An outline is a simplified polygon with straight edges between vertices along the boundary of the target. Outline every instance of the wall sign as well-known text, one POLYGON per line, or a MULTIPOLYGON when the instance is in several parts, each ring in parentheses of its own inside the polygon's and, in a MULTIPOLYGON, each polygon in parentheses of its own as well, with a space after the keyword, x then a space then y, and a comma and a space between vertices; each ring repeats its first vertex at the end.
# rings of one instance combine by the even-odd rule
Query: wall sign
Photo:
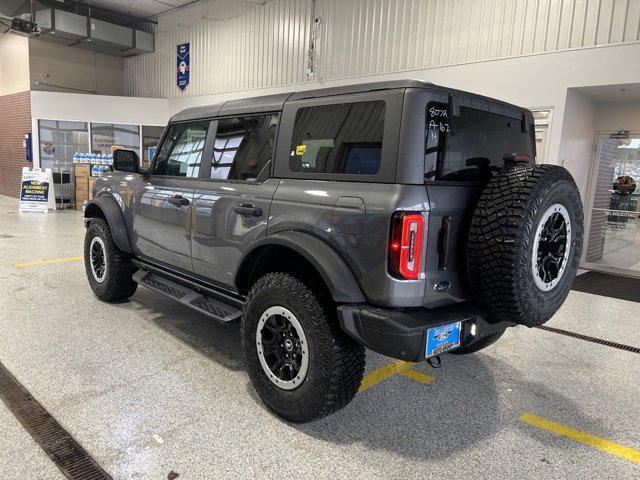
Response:
POLYGON ((20 194, 19 211, 36 211, 47 212, 49 208, 55 208, 55 197, 51 170, 42 171, 38 169, 31 171, 27 167, 23 168, 20 194))
POLYGON ((190 43, 177 44, 177 62, 176 83, 181 92, 184 92, 189 84, 190 78, 190 43))

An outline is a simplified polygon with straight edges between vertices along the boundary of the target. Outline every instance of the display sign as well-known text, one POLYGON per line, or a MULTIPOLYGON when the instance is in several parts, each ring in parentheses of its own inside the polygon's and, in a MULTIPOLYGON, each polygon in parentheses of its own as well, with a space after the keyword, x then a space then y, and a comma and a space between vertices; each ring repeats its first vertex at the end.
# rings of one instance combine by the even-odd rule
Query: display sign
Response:
POLYGON ((43 172, 39 168, 32 171, 25 167, 23 168, 20 194, 19 211, 38 211, 47 212, 49 207, 55 208, 55 196, 52 175, 50 168, 43 172))
POLYGON ((190 43, 177 44, 177 60, 176 83, 181 92, 184 92, 189 84, 190 78, 190 43))

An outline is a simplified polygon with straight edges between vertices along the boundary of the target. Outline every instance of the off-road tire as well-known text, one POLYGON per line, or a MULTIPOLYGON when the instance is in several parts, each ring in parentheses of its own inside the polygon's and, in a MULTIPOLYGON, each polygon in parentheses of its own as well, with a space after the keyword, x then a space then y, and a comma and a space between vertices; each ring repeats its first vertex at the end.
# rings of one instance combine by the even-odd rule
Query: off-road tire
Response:
POLYGON ((497 341, 504 334, 505 330, 503 330, 490 334, 467 346, 463 346, 459 348, 452 350, 450 353, 458 355, 469 354, 477 352, 491 345, 497 341))
POLYGON ((108 224, 102 218, 94 218, 90 222, 85 235, 84 250, 85 271, 90 285, 94 293, 99 299, 109 302, 115 302, 127 299, 133 295, 137 288, 137 283, 132 279, 135 269, 128 255, 118 249, 113 240, 108 224), (90 263, 90 247, 93 237, 101 238, 106 251, 106 277, 101 283, 94 278, 90 263))
POLYGON ((346 406, 356 395, 364 373, 365 361, 365 349, 345 335, 338 327, 335 308, 331 302, 309 288, 303 281, 288 273, 277 272, 267 274, 256 281, 250 290, 245 306, 242 327, 243 347, 251 382, 266 406, 285 420, 298 423, 315 420, 337 411, 346 406), (260 362, 256 345, 257 328, 262 314, 273 306, 283 307, 291 311, 301 325, 305 335, 309 352, 308 370, 301 385, 291 390, 285 390, 275 385, 268 377, 260 362))
POLYGON ((573 178, 567 170, 560 166, 521 164, 508 165, 488 183, 482 193, 472 219, 468 244, 468 279, 475 300, 485 309, 492 318, 533 327, 545 323, 558 309, 567 297, 576 274, 582 250, 583 226, 583 211, 579 193, 573 178), (541 290, 536 284, 534 269, 532 265, 536 231, 546 211, 557 203, 565 208, 570 219, 569 252, 563 264, 565 269, 557 278, 557 284, 548 291, 541 290))

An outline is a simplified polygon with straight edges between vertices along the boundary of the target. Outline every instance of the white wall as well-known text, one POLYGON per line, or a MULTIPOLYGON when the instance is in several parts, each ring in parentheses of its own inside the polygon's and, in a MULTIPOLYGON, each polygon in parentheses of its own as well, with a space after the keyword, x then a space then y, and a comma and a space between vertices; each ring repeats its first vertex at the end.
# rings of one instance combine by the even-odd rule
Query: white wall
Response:
POLYGON ((315 79, 325 80, 422 69, 562 50, 639 41, 640 0, 316 0, 316 12, 312 10, 313 0, 269 0, 263 1, 211 0, 194 4, 159 16, 154 53, 125 59, 125 91, 127 95, 174 98, 300 83, 308 80, 306 74, 311 55, 315 79), (176 43, 191 43, 191 84, 183 94, 176 87, 176 43), (308 51, 311 38, 315 40, 313 52, 308 51), (316 28, 313 24, 314 14, 320 21, 316 28))
POLYGON ((122 58, 77 47, 71 47, 45 40, 31 38, 29 42, 29 61, 31 76, 31 89, 37 90, 85 93, 107 95, 124 95, 124 64, 122 58))
POLYGON ((603 132, 615 132, 621 130, 627 130, 633 132, 640 132, 640 100, 636 103, 620 103, 616 102, 604 103, 595 103, 595 122, 594 127, 596 131, 603 132))
POLYGON ((0 96, 27 91, 29 90, 29 66, 28 39, 17 35, 7 33, 3 34, 0 33, 0 96))
POLYGON ((566 167, 572 174, 580 190, 584 203, 586 203, 586 194, 588 190, 588 182, 593 155, 593 151, 596 126, 596 108, 595 103, 581 93, 570 89, 567 93, 564 112, 564 123, 561 133, 559 156, 559 163, 566 167))
MULTIPOLYGON (((31 106, 33 141, 33 145, 39 145, 37 121, 41 119, 112 123, 148 125, 165 125, 168 121, 170 113, 167 99, 143 98, 53 92, 41 91, 31 91, 31 106)), ((39 148, 33 148, 34 166, 39 166, 39 148)))

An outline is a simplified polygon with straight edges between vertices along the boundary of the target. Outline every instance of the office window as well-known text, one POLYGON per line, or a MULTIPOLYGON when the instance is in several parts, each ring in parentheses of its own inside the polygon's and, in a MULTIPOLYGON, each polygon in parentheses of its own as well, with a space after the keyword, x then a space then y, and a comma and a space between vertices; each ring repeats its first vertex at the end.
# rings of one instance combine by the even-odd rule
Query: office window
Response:
POLYGON ((111 155, 113 146, 118 146, 124 149, 133 150, 140 156, 140 128, 136 125, 115 124, 95 123, 91 123, 91 145, 92 153, 106 155, 111 155))
POLYGON ((216 179, 241 180, 255 181, 267 168, 273 154, 278 115, 254 115, 238 117, 224 118, 219 120, 214 146, 214 155, 209 178, 216 179))
POLYGON ((73 155, 77 153, 87 153, 89 150, 89 139, 87 123, 81 122, 58 121, 52 120, 39 120, 39 132, 40 164, 42 169, 50 168, 56 171, 73 171, 73 155))
POLYGON ((299 109, 296 115, 290 154, 290 170, 295 172, 312 173, 375 174, 379 171, 381 157, 385 112, 385 105, 383 101, 366 102, 318 106, 299 109))
POLYGON ((168 134, 164 141, 158 154, 158 158, 153 171, 153 175, 180 176, 194 178, 199 177, 200 166, 207 133, 210 121, 199 121, 172 125, 168 134))

